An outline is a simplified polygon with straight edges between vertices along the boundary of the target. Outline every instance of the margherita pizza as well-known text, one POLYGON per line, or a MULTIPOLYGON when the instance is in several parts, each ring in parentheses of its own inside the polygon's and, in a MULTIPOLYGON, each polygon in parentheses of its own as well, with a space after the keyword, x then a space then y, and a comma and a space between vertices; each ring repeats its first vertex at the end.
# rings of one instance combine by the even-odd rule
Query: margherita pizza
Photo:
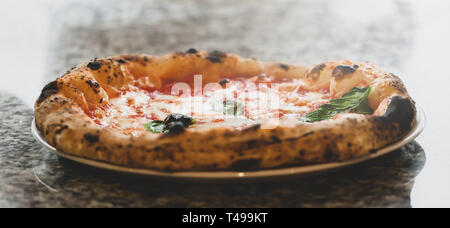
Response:
POLYGON ((267 169, 276 167, 341 161, 372 153, 385 146, 399 140, 410 130, 416 114, 415 105, 400 79, 395 75, 388 73, 369 63, 358 63, 347 60, 328 62, 309 67, 279 63, 264 63, 254 59, 247 59, 218 51, 208 53, 191 49, 183 53, 179 52, 161 57, 145 55, 125 55, 95 60, 79 65, 61 77, 45 86, 35 105, 36 125, 49 144, 64 153, 124 166, 168 171, 241 170, 267 169))

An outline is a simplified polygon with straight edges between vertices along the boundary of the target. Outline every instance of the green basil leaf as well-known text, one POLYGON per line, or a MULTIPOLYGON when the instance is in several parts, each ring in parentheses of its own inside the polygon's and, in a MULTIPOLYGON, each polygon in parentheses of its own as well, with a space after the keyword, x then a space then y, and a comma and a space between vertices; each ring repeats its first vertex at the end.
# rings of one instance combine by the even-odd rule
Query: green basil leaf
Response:
POLYGON ((353 112, 361 114, 372 114, 373 112, 368 103, 368 97, 371 91, 371 87, 369 86, 364 88, 355 87, 340 98, 333 99, 327 104, 322 105, 316 110, 307 114, 303 119, 304 121, 309 122, 314 122, 318 121, 331 119, 335 115, 339 113, 348 112, 353 112))
POLYGON ((159 120, 156 120, 144 125, 147 131, 149 131, 153 133, 163 133, 167 131, 163 128, 165 127, 164 122, 159 120))
POLYGON ((368 101, 366 100, 368 99, 365 100, 358 106, 353 110, 355 113, 364 114, 373 114, 374 111, 372 109, 369 105, 368 101))

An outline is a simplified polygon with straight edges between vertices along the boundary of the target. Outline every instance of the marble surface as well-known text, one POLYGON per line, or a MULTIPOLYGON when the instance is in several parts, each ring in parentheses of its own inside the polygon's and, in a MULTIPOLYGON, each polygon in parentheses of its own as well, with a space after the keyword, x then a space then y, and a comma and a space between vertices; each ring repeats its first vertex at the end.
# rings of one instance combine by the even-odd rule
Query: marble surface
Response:
MULTIPOLYGON (((444 60, 429 61, 431 55, 440 60, 447 55, 449 45, 444 42, 450 33, 442 27, 445 23, 429 16, 448 18, 443 2, 424 4, 414 1, 356 1, 350 0, 328 1, 215 0, 125 1, 114 0, 88 1, 63 1, 42 0, 33 3, 36 12, 30 16, 34 23, 18 20, 29 33, 20 35, 22 31, 14 31, 2 44, 9 55, 8 59, 2 55, 2 62, 16 77, 0 77, 0 183, 0 207, 383 207, 450 206, 449 164, 448 147, 445 143, 446 133, 440 133, 443 126, 447 126, 448 121, 434 121, 442 115, 437 110, 449 111, 448 107, 436 107, 429 101, 440 94, 430 88, 425 76, 449 82, 444 60), (116 174, 73 163, 44 151, 32 138, 30 128, 33 112, 32 104, 44 83, 53 79, 78 63, 97 57, 127 53, 141 53, 160 54, 186 50, 191 47, 207 50, 218 49, 264 60, 274 60, 310 64, 332 59, 348 59, 373 62, 401 76, 413 95, 429 116, 429 124, 423 135, 416 141, 388 155, 344 170, 307 177, 282 179, 275 182, 229 183, 203 183, 173 182, 116 174), (31 61, 31 70, 20 66, 20 62, 10 60, 16 57, 31 61), (17 55, 17 46, 23 47, 22 54, 33 50, 39 53, 31 56, 17 55), (13 84, 27 83, 26 91, 13 84), (429 46, 436 36, 435 44, 429 46)), ((29 11, 11 2, 11 7, 29 11)))

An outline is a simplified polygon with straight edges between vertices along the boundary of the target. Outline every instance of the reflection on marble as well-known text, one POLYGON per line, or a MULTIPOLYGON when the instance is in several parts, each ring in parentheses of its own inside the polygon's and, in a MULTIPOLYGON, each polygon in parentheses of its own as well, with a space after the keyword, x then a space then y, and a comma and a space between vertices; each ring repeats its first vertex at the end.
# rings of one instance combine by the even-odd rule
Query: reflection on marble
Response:
POLYGON ((32 111, 18 99, 6 94, 0 94, 0 115, 4 117, 0 125, 0 134, 6 136, 0 140, 0 207, 410 207, 410 193, 414 182, 414 178, 421 170, 425 162, 425 154, 419 144, 414 142, 386 156, 339 171, 307 177, 296 177, 284 178, 277 181, 262 181, 246 183, 200 183, 165 181, 105 171, 75 163, 59 157, 44 150, 33 140, 30 129, 32 111))

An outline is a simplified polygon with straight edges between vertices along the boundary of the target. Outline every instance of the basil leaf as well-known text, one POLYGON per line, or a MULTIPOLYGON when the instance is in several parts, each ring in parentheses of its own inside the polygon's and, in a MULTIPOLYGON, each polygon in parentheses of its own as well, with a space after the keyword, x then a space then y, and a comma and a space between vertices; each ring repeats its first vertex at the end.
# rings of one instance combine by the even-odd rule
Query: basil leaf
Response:
MULTIPOLYGON (((168 126, 163 122, 165 121, 156 120, 144 125, 145 129, 153 133, 165 133, 169 131, 169 129, 165 128, 168 126)), ((190 125, 194 124, 197 122, 192 118, 190 122, 190 125)))
POLYGON ((322 105, 316 110, 307 114, 303 119, 304 121, 309 122, 314 122, 318 121, 331 119, 335 115, 339 113, 348 112, 353 112, 363 114, 372 114, 373 112, 368 103, 368 97, 371 91, 371 87, 369 86, 364 88, 355 87, 351 90, 343 95, 341 98, 333 99, 327 104, 322 105))
POLYGON ((163 128, 165 128, 164 121, 156 120, 144 125, 144 126, 148 132, 149 131, 153 133, 163 133, 167 131, 163 128))

